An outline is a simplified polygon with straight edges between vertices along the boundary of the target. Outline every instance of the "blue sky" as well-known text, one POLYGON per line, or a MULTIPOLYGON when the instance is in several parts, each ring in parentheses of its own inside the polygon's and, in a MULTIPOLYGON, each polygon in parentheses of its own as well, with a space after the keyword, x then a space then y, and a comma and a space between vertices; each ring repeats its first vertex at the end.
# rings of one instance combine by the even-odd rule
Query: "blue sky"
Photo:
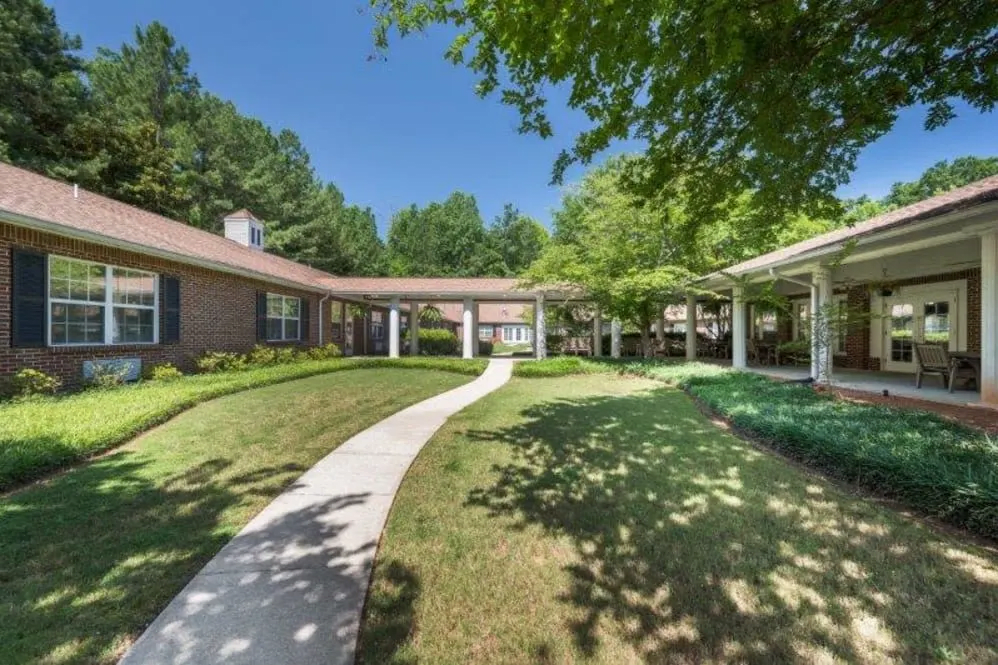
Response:
MULTIPOLYGON (((557 136, 548 140, 516 134, 517 114, 494 99, 480 100, 473 92, 474 76, 443 61, 442 53, 449 40, 442 30, 395 43, 386 62, 371 59, 371 22, 366 0, 49 0, 63 29, 82 36, 86 55, 100 46, 116 47, 133 39, 134 26, 160 19, 190 52, 193 69, 206 89, 237 104, 242 113, 258 117, 274 128, 290 127, 301 136, 321 177, 337 184, 350 202, 373 208, 382 233, 393 212, 412 203, 424 204, 460 190, 474 194, 484 217, 490 221, 508 201, 547 224, 560 198, 559 188, 548 186, 553 159, 585 125, 580 115, 559 107, 550 109, 557 136)), ((883 195, 894 181, 913 179, 934 162, 967 154, 998 155, 998 117, 960 108, 961 117, 940 131, 925 133, 918 112, 904 113, 893 132, 864 151, 852 182, 841 190, 842 196, 883 195)), ((579 178, 581 168, 568 173, 568 180, 579 178)))

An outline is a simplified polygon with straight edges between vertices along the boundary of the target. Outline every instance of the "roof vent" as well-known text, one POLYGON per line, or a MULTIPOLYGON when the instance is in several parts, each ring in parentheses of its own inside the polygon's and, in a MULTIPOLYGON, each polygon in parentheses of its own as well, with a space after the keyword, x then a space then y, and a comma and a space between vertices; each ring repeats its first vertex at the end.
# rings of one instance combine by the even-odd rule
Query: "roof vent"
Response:
POLYGON ((252 213, 244 208, 228 215, 224 218, 225 234, 226 238, 252 249, 263 250, 264 246, 264 225, 254 217, 252 213))

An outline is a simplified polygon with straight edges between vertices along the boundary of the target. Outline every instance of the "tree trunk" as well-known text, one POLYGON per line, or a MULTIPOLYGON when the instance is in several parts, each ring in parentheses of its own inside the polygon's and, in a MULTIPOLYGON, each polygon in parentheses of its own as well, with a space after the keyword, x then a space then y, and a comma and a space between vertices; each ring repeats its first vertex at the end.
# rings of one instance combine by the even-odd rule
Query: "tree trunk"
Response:
POLYGON ((651 358, 652 356, 651 337, 650 339, 649 328, 650 322, 646 320, 642 322, 641 329, 641 338, 642 354, 644 358, 651 358))

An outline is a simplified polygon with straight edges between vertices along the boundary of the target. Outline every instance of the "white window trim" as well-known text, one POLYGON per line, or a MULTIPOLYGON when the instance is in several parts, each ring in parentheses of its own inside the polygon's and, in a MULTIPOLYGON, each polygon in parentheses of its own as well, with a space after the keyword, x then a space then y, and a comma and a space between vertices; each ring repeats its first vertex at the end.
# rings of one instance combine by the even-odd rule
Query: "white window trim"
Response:
POLYGON ((301 298, 293 296, 287 296, 280 294, 267 292, 268 312, 266 318, 268 331, 267 342, 277 342, 300 341, 302 333, 301 327, 301 298), (281 298, 281 317, 269 316, 269 302, 272 297, 277 298, 281 298), (277 338, 270 337, 269 332, 269 321, 272 319, 276 320, 281 319, 281 337, 277 338), (298 302, 298 317, 287 316, 284 314, 285 308, 285 302, 289 300, 294 300, 298 302), (286 329, 285 324, 286 321, 297 321, 298 325, 298 333, 296 337, 288 337, 284 334, 286 329))
POLYGON ((150 271, 52 254, 48 256, 46 263, 46 311, 45 315, 46 329, 46 346, 53 348, 60 348, 110 346, 150 346, 159 344, 159 274, 150 271), (85 301, 51 297, 51 265, 53 259, 62 260, 92 266, 102 266, 105 271, 105 301, 85 301), (56 304, 77 305, 85 304, 104 307, 104 342, 53 343, 52 338, 52 303, 56 304), (114 307, 153 310, 153 340, 148 342, 139 342, 133 341, 113 342, 114 318, 114 307), (151 306, 114 303, 113 273, 115 269, 141 273, 153 277, 154 304, 151 306))

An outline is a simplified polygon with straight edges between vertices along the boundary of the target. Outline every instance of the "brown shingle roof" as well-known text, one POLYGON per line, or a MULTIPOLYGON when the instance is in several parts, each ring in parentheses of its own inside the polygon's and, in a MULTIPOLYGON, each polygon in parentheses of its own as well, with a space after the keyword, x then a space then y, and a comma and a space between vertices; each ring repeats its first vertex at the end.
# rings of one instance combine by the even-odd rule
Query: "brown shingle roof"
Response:
POLYGON ((340 294, 382 296, 409 294, 437 295, 441 297, 456 297, 464 295, 488 295, 496 297, 515 296, 519 293, 521 297, 529 299, 532 294, 528 291, 518 291, 517 286, 518 280, 514 278, 374 278, 326 276, 323 281, 330 290, 340 294))
POLYGON ((992 200, 998 199, 998 176, 992 176, 916 203, 872 218, 856 225, 835 230, 760 256, 727 268, 724 272, 735 274, 743 274, 774 266, 803 254, 876 232, 899 226, 992 200))
POLYGON ((169 256, 179 261, 209 264, 217 269, 253 274, 265 280, 287 282, 309 290, 323 291, 327 286, 320 280, 331 277, 325 273, 286 259, 248 248, 225 238, 82 189, 74 196, 74 187, 10 165, 0 163, 0 218, 5 213, 28 219, 11 221, 36 227, 42 226, 31 222, 43 222, 52 232, 70 235, 96 235, 96 243, 106 239, 132 249, 169 256))
MULTIPOLYGON (((533 306, 521 303, 511 302, 507 303, 479 303, 479 324, 524 324, 525 322, 522 317, 523 312, 529 307, 532 311, 533 306)), ((442 303, 428 303, 439 309, 447 320, 458 323, 462 323, 463 307, 462 303, 448 302, 442 303)))

